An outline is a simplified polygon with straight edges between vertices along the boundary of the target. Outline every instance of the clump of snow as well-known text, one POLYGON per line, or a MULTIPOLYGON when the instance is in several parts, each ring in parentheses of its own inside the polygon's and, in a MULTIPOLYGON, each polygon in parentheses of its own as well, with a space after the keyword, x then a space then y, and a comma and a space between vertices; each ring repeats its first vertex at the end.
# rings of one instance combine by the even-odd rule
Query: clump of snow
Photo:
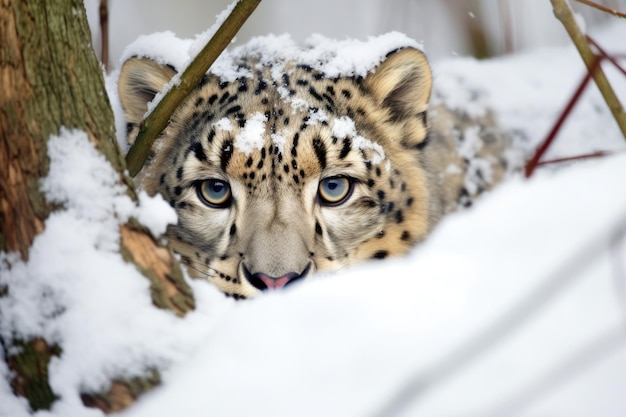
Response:
POLYGON ((159 193, 151 197, 145 191, 141 190, 138 193, 139 204, 132 213, 132 216, 136 218, 141 224, 149 229, 152 235, 157 236, 164 234, 169 224, 176 224, 177 220, 177 216, 175 211, 164 199, 159 193))
POLYGON ((161 65, 171 65, 179 72, 185 67, 189 60, 189 56, 188 52, 194 41, 187 39, 179 39, 174 32, 168 31, 139 36, 136 40, 126 47, 120 58, 120 64, 132 57, 149 58, 161 65))
MULTIPOLYGON (((288 61, 309 66, 324 73, 329 77, 346 76, 365 76, 383 61, 388 53, 399 48, 411 47, 422 50, 423 46, 418 42, 398 32, 391 32, 383 35, 370 37, 365 41, 349 39, 339 41, 316 34, 307 39, 302 46, 293 41, 290 36, 285 34, 278 36, 272 35, 254 38, 246 44, 236 48, 231 52, 235 56, 253 56, 258 58, 262 64, 267 65, 281 64, 288 61)), ((226 74, 218 73, 221 77, 226 74)))
POLYGON ((217 129, 230 132, 233 130, 233 126, 229 118, 224 117, 219 120, 212 125, 217 129))
POLYGON ((319 109, 309 109, 309 112, 308 119, 306 122, 307 125, 316 125, 319 123, 327 122, 329 120, 328 116, 323 110, 319 109))
POLYGON ((373 164, 380 164, 385 158, 385 154, 383 149, 379 144, 375 143, 364 137, 358 134, 353 120, 347 116, 343 116, 343 117, 333 120, 332 129, 332 135, 339 139, 350 138, 352 141, 352 148, 360 150, 370 150, 369 159, 373 164))
POLYGON ((282 154, 284 151, 284 146, 286 142, 286 138, 282 135, 278 133, 275 133, 271 134, 272 144, 277 148, 278 152, 282 154))
POLYGON ((256 149, 259 150, 263 148, 265 142, 266 126, 267 119, 265 115, 259 112, 255 112, 251 117, 247 119, 243 128, 236 137, 234 143, 235 147, 245 154, 248 155, 256 149))
MULTIPOLYGON (((297 43, 287 34, 256 37, 245 44, 230 50, 225 50, 211 67, 209 71, 225 81, 233 81, 239 78, 250 76, 250 71, 238 65, 238 60, 244 57, 256 57, 262 65, 271 66, 274 79, 279 82, 284 70, 283 66, 287 61, 300 65, 307 65, 324 73, 329 77, 346 76, 365 76, 383 61, 389 52, 402 48, 411 47, 422 50, 421 44, 399 32, 392 32, 369 38, 365 41, 352 39, 339 41, 314 34, 301 45, 297 43)), ((167 63, 169 58, 179 72, 183 71, 197 54, 214 32, 215 26, 192 41, 181 41, 177 43, 171 38, 175 35, 169 32, 143 36, 127 47, 122 56, 122 60, 134 56, 154 56, 158 63, 167 63), (172 55, 168 44, 176 45, 176 53, 172 55), (150 47, 154 50, 151 55, 150 47)))
POLYGON ((353 137, 357 135, 357 133, 354 121, 350 118, 344 115, 343 117, 335 119, 332 126, 332 135, 340 139, 349 137, 353 137))

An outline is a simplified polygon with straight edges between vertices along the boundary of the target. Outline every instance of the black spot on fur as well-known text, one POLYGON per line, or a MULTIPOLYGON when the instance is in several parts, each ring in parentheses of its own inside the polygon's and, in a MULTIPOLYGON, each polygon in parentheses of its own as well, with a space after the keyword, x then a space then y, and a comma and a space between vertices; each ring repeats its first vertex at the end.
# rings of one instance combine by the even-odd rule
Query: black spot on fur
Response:
POLYGON ((377 195, 380 200, 384 200, 385 198, 385 192, 382 190, 378 190, 377 193, 377 195))
POLYGON ((227 90, 220 99, 219 102, 219 104, 223 104, 228 98, 230 95, 230 94, 227 90))
POLYGON ((418 150, 422 150, 429 144, 430 140, 430 136, 428 134, 421 142, 414 147, 418 150))
POLYGON ((234 223, 231 227, 229 232, 230 236, 231 236, 235 235, 236 231, 236 226, 234 223))
POLYGON ((404 216, 402 211, 401 210, 397 210, 395 214, 395 218, 397 223, 402 223, 404 220, 404 216))
POLYGON ((233 153, 233 144, 232 140, 226 140, 222 145, 220 160, 221 169, 225 171, 229 163, 233 153))
POLYGON ((351 149, 352 144, 350 139, 346 138, 344 138, 343 142, 343 146, 341 151, 339 155, 339 159, 344 159, 349 153, 351 149))
POLYGON ((241 107, 240 105, 236 105, 226 110, 226 115, 229 115, 235 113, 240 112, 242 108, 241 107))
POLYGON ((203 162, 207 161, 207 158, 204 152, 204 150, 201 143, 200 142, 196 142, 191 145, 188 148, 186 153, 193 152, 195 156, 199 161, 203 162))
POLYGON ((403 231, 403 232, 401 236, 401 240, 404 241, 409 241, 410 239, 410 233, 407 231, 403 231))
POLYGON ((345 98, 350 99, 352 96, 351 92, 349 90, 345 89, 344 88, 341 92, 341 93, 345 98))
POLYGON ((176 176, 178 180, 181 180, 183 176, 183 168, 182 166, 178 168, 176 172, 176 176))
POLYGON ((319 162, 321 168, 324 169, 326 168, 326 150, 325 146, 321 140, 320 138, 315 138, 312 143, 314 148, 315 153, 319 162))
POLYGON ((250 156, 246 162, 246 165, 249 169, 253 164, 253 158, 251 157, 250 156))
POLYGON ((323 98, 315 88, 311 86, 309 89, 309 93, 316 99, 319 101, 323 101, 323 98))
POLYGON ((386 258, 389 254, 388 251, 380 250, 382 251, 378 251, 372 255, 371 259, 382 259, 386 258))
POLYGON ((407 199, 406 203, 407 207, 409 207, 413 204, 414 200, 411 196, 410 198, 407 199))
POLYGON ((218 98, 218 96, 217 94, 213 94, 207 101, 209 105, 213 105, 218 98))
POLYGON ((264 80, 260 79, 259 79, 258 83, 257 88, 255 91, 255 95, 258 95, 267 88, 267 84, 264 80))
POLYGON ((321 225, 317 221, 315 225, 315 230, 317 234, 321 236, 323 233, 323 231, 321 225))

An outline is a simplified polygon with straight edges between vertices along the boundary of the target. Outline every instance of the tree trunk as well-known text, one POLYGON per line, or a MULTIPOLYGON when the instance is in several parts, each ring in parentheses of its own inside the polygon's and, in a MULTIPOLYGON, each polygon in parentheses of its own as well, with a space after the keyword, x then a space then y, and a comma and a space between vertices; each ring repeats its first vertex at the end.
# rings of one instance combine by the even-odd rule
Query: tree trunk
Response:
MULTIPOLYGON (((39 188, 39 180, 49 172, 46 148, 48 136, 59 133, 61 127, 79 129, 87 132, 89 139, 120 174, 120 183, 125 185, 131 198, 136 198, 131 181, 124 173, 125 163, 115 140, 113 115, 106 95, 101 67, 92 49, 90 33, 82 0, 0 0, 0 252, 18 252, 23 260, 27 260, 31 243, 44 228, 46 219, 55 208, 46 202, 39 188)), ((194 307, 193 295, 184 281, 179 266, 170 251, 160 246, 145 228, 132 220, 121 227, 121 253, 128 262, 133 262, 151 282, 153 301, 158 307, 170 309, 181 316, 194 307)), ((15 393, 27 398, 33 410, 48 409, 56 397, 47 383, 47 365, 51 357, 62 353, 63 346, 49 346, 45 340, 40 338, 26 341, 0 340, 7 355, 4 359, 16 375, 12 383, 15 393), (22 347, 20 355, 8 356, 7 347, 18 345, 22 347)), ((112 381, 111 391, 94 396, 83 395, 84 402, 111 411, 120 410, 138 394, 137 386, 150 387, 158 380, 158 375, 150 375, 143 381, 112 381)), ((0 295, 10 289, 0 289, 0 295)))

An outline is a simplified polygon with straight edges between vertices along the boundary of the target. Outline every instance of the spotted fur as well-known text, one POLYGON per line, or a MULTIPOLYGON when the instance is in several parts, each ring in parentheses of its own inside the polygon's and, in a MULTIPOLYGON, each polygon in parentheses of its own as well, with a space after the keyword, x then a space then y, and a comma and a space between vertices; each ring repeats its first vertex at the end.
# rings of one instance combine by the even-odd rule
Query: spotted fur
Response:
MULTIPOLYGON (((393 52, 367 76, 330 77, 308 65, 284 63, 278 75, 271 64, 262 64, 253 58, 243 58, 238 64, 250 74, 228 83, 209 73, 175 112, 153 150, 152 158, 139 176, 143 187, 151 194, 160 193, 178 212, 178 223, 167 231, 173 248, 180 253, 193 276, 205 277, 223 292, 236 298, 249 298, 265 288, 277 288, 312 275, 314 271, 335 269, 370 259, 381 259, 406 253, 414 244, 423 240, 444 212, 452 209, 463 193, 463 180, 444 174, 446 165, 467 165, 459 155, 451 133, 429 135, 427 114, 432 84, 431 70, 422 52, 409 48, 393 52), (208 205, 201 192, 208 183, 221 193, 229 186, 230 200, 223 206, 208 205), (328 204, 321 189, 329 178, 331 188, 349 183, 349 194, 341 202, 328 204)), ((125 63, 120 73, 119 92, 128 123, 129 141, 133 140, 149 102, 176 73, 173 69, 142 58, 132 58, 125 63)))

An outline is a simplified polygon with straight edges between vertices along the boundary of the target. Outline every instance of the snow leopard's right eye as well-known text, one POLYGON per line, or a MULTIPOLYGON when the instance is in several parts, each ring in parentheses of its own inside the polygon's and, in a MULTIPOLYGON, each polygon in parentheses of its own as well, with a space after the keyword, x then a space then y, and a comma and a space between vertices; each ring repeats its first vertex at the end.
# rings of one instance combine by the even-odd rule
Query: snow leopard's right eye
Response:
POLYGON ((344 203, 351 195, 354 187, 354 181, 347 177, 343 176, 334 176, 323 179, 319 184, 318 189, 318 193, 320 204, 327 206, 336 206, 344 203))

